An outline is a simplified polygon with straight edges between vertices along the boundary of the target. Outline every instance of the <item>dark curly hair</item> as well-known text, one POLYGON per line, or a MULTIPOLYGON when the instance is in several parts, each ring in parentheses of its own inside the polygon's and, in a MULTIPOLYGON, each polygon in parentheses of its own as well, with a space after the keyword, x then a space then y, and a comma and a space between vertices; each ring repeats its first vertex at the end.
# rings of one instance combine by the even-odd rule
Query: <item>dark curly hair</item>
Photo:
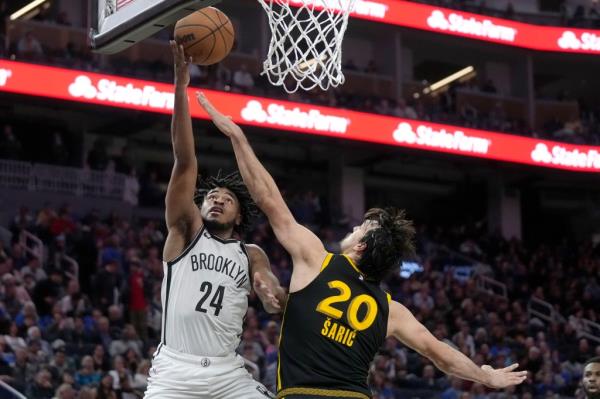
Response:
POLYGON ((366 248, 361 257, 358 266, 361 271, 366 274, 367 278, 378 282, 384 279, 388 273, 404 259, 414 257, 415 253, 415 246, 414 241, 415 233, 415 229, 412 221, 406 219, 405 211, 394 208, 372 208, 366 212, 364 219, 378 222, 378 226, 368 231, 362 239, 361 242, 366 244, 366 248))
POLYGON ((225 188, 232 192, 236 197, 240 205, 241 223, 233 228, 240 236, 248 231, 252 226, 255 219, 259 214, 259 210, 252 198, 238 171, 224 176, 221 175, 221 171, 219 171, 217 176, 213 176, 203 179, 199 176, 199 186, 194 196, 194 201, 200 208, 207 193, 216 188, 225 188))

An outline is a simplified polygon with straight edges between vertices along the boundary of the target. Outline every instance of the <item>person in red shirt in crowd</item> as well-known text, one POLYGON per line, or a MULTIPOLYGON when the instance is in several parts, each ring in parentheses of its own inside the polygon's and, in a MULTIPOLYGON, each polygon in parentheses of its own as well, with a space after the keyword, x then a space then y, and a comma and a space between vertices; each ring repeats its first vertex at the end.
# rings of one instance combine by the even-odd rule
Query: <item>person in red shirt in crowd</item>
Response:
POLYGON ((147 338, 147 320, 146 322, 147 308, 148 304, 145 296, 144 283, 144 273, 138 260, 133 260, 130 264, 130 271, 129 286, 130 290, 129 299, 129 305, 130 319, 140 338, 145 341, 147 338))
POLYGON ((54 218, 51 223, 50 228, 51 233, 55 236, 58 236, 64 234, 68 234, 74 231, 76 227, 75 223, 73 222, 72 218, 69 214, 69 210, 67 206, 63 206, 59 211, 58 217, 54 218))

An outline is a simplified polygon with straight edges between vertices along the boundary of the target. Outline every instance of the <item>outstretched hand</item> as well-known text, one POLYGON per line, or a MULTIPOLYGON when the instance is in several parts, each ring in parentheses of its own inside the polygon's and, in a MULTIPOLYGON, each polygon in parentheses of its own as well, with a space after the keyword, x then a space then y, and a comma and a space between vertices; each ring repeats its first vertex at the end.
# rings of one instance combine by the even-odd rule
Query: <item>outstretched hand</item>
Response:
POLYGON ((188 86, 190 82, 189 65, 192 61, 192 57, 186 57, 185 52, 183 46, 178 44, 175 40, 171 40, 170 45, 173 56, 174 63, 175 85, 188 86))
POLYGON ((197 99, 199 103, 208 114, 211 118, 216 127, 224 134, 228 137, 231 137, 242 132, 239 126, 233 122, 229 116, 225 116, 215 108, 202 92, 196 92, 197 99))
POLYGON ((520 366, 516 363, 505 368, 499 369, 495 369, 488 365, 484 365, 480 368, 489 375, 489 379, 487 385, 492 388, 497 389, 502 389, 509 386, 521 384, 527 377, 527 371, 514 371, 520 366))
POLYGON ((275 294, 269 285, 266 280, 263 279, 259 272, 255 272, 254 275, 253 286, 256 293, 266 310, 270 313, 277 313, 281 311, 281 305, 275 294))

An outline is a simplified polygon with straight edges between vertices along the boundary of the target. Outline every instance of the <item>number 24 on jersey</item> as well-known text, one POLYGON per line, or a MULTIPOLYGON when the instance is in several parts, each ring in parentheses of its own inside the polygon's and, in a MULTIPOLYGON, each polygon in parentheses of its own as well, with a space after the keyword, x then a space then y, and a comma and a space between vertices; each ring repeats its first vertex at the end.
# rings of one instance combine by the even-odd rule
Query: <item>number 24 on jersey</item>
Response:
MULTIPOLYGON (((195 310, 206 314, 209 310, 204 307, 204 304, 209 297, 210 297, 213 290, 213 286, 212 283, 206 281, 201 284, 200 290, 203 294, 201 298, 197 304, 195 310)), ((225 287, 220 284, 216 289, 214 294, 209 304, 210 307, 214 308, 214 315, 218 317, 223 305, 222 305, 224 297, 225 287)))

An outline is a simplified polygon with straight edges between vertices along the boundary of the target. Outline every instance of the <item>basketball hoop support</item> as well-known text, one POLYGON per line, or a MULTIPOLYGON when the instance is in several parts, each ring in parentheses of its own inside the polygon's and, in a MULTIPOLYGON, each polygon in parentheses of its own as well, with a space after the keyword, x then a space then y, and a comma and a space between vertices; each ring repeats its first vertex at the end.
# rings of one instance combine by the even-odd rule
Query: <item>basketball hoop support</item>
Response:
POLYGON ((90 46, 94 52, 105 54, 113 54, 124 50, 136 43, 151 36, 194 11, 219 3, 221 0, 163 0, 157 1, 137 0, 127 4, 120 9, 116 9, 116 0, 92 0, 92 26, 90 30, 90 46))

